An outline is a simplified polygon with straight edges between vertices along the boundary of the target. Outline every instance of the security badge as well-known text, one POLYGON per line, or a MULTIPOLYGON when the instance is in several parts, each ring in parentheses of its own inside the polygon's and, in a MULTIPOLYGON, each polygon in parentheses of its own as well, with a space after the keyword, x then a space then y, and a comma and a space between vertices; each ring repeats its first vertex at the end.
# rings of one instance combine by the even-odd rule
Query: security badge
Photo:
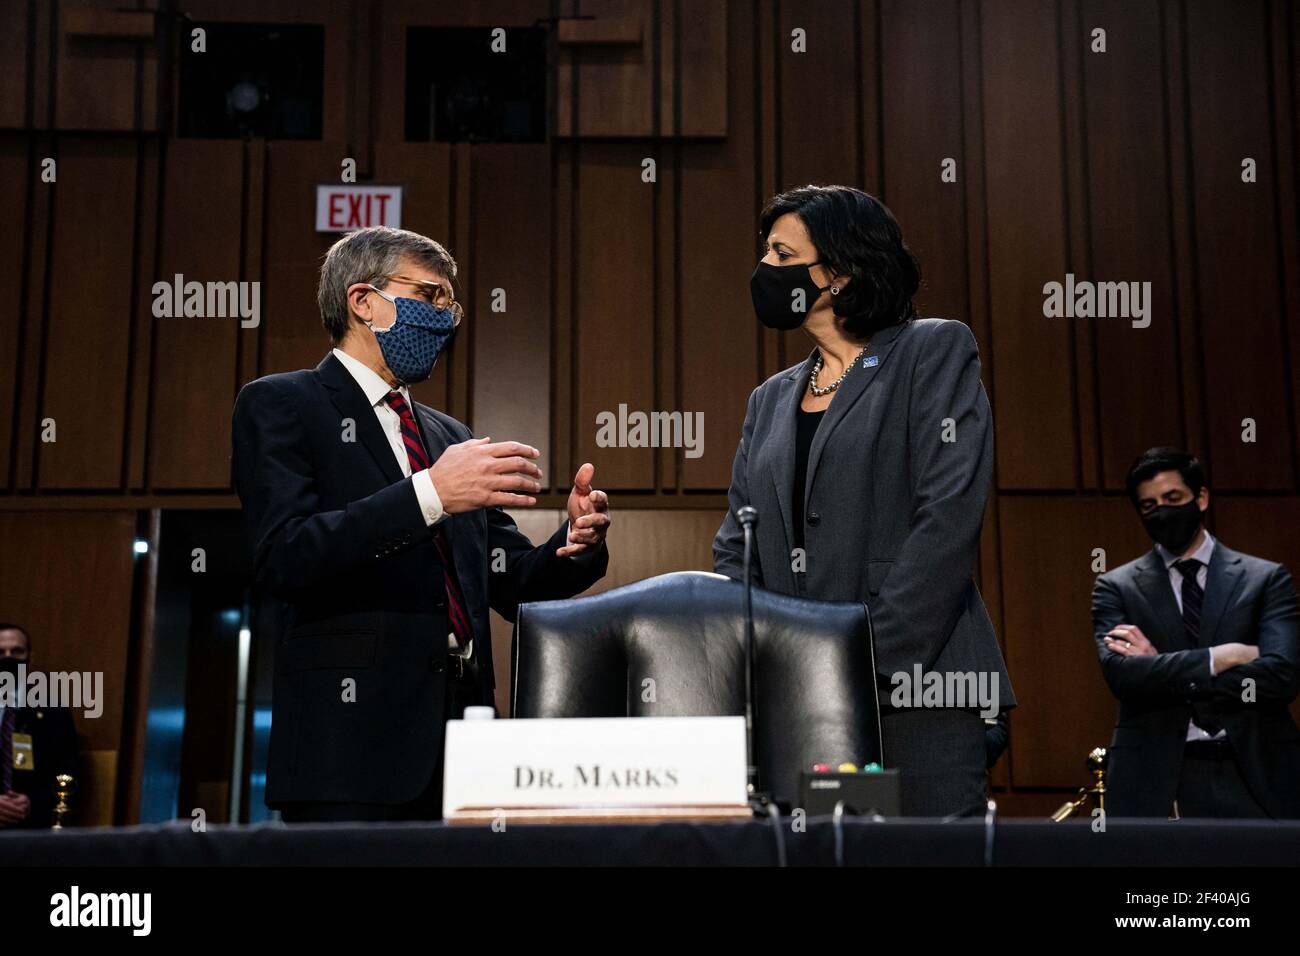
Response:
POLYGON ((34 760, 33 737, 29 734, 16 732, 12 734, 13 769, 31 771, 36 769, 34 760))

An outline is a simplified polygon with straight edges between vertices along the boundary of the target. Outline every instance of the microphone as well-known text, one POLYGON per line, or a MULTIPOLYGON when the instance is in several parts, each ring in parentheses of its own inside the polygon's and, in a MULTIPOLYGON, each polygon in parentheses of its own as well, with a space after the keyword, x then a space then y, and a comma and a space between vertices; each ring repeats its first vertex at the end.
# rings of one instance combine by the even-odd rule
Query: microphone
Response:
POLYGON ((747 775, 747 792, 751 800, 757 799, 759 792, 759 783, 754 746, 754 681, 755 673, 751 559, 753 543, 753 533, 758 521, 758 511, 750 506, 744 506, 736 511, 736 517, 742 528, 744 536, 743 567, 745 590, 745 708, 747 775))

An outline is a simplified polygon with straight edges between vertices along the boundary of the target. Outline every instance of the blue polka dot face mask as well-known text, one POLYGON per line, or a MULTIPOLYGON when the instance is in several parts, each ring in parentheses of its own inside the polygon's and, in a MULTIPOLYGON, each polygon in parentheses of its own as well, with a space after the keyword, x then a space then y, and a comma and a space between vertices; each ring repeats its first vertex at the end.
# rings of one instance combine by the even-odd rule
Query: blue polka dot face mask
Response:
POLYGON ((424 381, 430 376, 440 353, 450 338, 458 321, 452 308, 439 308, 428 302, 412 298, 394 297, 370 285, 370 289, 395 305, 396 319, 388 328, 375 328, 372 322, 366 323, 378 341, 385 363, 401 385, 410 385, 424 381))

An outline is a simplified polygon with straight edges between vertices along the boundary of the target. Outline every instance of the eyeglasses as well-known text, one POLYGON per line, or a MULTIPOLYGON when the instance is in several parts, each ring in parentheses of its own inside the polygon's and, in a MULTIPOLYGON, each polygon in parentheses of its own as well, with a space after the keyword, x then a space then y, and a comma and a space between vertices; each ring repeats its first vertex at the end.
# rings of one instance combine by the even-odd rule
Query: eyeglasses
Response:
POLYGON ((415 286, 424 297, 428 301, 437 309, 450 309, 453 313, 455 326, 459 325, 462 320, 464 313, 463 307, 456 301, 452 292, 448 287, 436 281, 414 278, 398 274, 381 275, 383 279, 400 281, 415 286))

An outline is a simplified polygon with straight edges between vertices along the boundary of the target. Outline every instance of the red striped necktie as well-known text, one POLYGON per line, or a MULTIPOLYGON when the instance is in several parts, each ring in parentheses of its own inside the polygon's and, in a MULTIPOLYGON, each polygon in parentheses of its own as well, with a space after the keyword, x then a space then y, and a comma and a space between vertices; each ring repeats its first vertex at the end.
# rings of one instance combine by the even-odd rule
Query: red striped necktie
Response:
MULTIPOLYGON (((445 523, 437 525, 434 538, 443 567, 450 623, 460 649, 466 648, 473 637, 473 629, 465 607, 464 599, 456 577, 450 545, 445 532, 445 523)), ((386 398, 387 404, 398 414, 401 426, 401 432, 412 474, 428 468, 431 462, 425 449, 410 406, 399 391, 391 391, 386 398)))

